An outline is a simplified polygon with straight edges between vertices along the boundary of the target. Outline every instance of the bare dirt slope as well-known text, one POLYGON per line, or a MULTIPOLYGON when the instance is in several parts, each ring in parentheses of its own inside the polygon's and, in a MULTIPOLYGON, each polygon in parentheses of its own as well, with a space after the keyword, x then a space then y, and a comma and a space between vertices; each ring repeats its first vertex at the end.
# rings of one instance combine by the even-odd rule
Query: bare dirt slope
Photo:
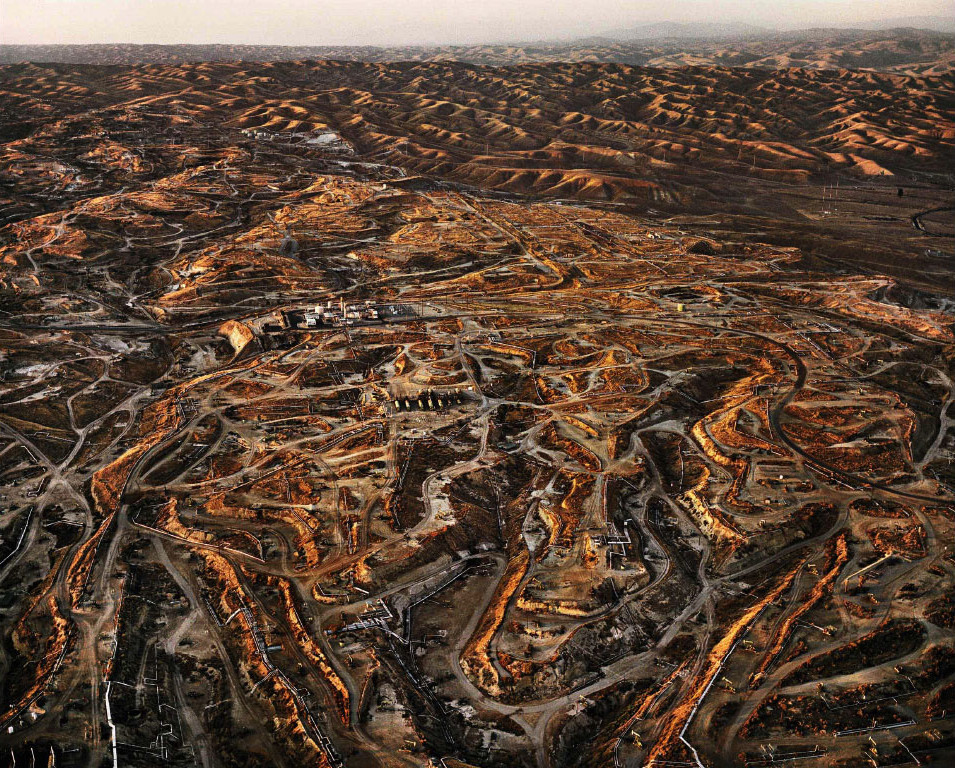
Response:
MULTIPOLYGON (((949 266, 943 254, 952 242, 928 235, 911 218, 929 210, 951 208, 951 158, 955 145, 955 83, 951 74, 920 77, 854 71, 760 70, 694 66, 665 70, 610 64, 556 64, 493 68, 451 63, 405 63, 308 62, 259 64, 219 63, 92 68, 28 64, 7 66, 0 73, 0 92, 8 111, 3 130, 11 142, 6 184, 27 181, 35 159, 53 157, 67 134, 91 153, 115 152, 129 161, 110 171, 112 182, 154 175, 165 163, 148 144, 130 155, 128 140, 161 131, 172 138, 187 125, 214 125, 238 138, 250 131, 269 141, 303 141, 313 134, 336 134, 367 160, 396 166, 406 172, 504 192, 615 203, 636 211, 656 210, 674 216, 726 214, 708 223, 742 233, 755 232, 857 268, 891 273, 923 286, 937 286, 949 266)), ((81 156, 66 194, 79 195, 111 187, 83 176, 81 156)))

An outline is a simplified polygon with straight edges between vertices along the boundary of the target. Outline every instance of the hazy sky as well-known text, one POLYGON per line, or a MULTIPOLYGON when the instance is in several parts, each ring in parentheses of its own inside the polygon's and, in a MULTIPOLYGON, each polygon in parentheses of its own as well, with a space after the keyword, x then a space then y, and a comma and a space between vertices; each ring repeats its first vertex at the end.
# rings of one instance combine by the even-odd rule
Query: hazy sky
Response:
POLYGON ((430 43, 464 43, 571 38, 658 21, 744 22, 784 28, 829 25, 845 26, 879 19, 915 15, 949 15, 955 12, 955 0, 677 0, 664 4, 654 0, 375 0, 0 0, 0 43, 247 43, 300 45, 384 45, 430 43))

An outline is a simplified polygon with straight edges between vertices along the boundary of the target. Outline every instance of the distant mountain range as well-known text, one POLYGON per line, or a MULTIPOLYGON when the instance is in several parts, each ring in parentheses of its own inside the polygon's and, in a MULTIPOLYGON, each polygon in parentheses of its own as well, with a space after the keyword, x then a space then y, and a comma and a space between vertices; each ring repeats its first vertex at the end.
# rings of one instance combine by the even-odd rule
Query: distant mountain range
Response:
MULTIPOLYGON (((677 39, 729 39, 747 37, 762 37, 778 35, 788 36, 815 31, 807 28, 778 29, 738 22, 717 23, 709 22, 660 22, 624 29, 611 30, 598 36, 586 37, 573 42, 604 40, 621 41, 672 40, 677 39)), ((846 25, 830 25, 829 29, 847 29, 881 31, 892 29, 921 29, 938 32, 955 33, 955 17, 921 15, 892 18, 846 25)))
POLYGON ((587 40, 635 41, 652 40, 734 38, 750 36, 760 36, 773 33, 765 27, 742 23, 690 23, 660 22, 623 29, 611 30, 599 36, 582 39, 587 40))
POLYGON ((914 28, 949 33, 955 33, 955 13, 951 16, 936 16, 926 15, 897 17, 859 24, 856 28, 862 29, 879 30, 902 28, 914 28))

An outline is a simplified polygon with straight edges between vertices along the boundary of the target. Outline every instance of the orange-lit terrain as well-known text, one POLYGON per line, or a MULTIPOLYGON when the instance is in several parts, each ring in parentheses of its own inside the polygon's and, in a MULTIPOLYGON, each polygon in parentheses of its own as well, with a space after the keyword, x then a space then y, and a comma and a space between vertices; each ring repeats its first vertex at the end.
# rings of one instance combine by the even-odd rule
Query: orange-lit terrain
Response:
POLYGON ((0 531, 0 752, 19 765, 98 766, 592 766, 945 765, 955 757, 955 364, 951 168, 955 87, 951 73, 915 75, 800 69, 638 68, 617 64, 532 64, 502 68, 453 64, 287 63, 109 66, 15 64, 0 68, 0 531))
POLYGON ((634 37, 626 31, 609 37, 590 37, 560 43, 405 46, 338 46, 101 44, 97 45, 28 45, 0 44, 0 64, 27 61, 53 61, 80 64, 170 64, 200 61, 295 61, 309 59, 386 62, 403 61, 456 61, 495 66, 531 63, 568 62, 602 62, 660 67, 695 65, 717 65, 752 68, 868 69, 906 74, 949 73, 955 56, 955 36, 948 32, 909 28, 878 30, 821 28, 768 34, 668 36, 665 30, 643 30, 653 37, 634 37))

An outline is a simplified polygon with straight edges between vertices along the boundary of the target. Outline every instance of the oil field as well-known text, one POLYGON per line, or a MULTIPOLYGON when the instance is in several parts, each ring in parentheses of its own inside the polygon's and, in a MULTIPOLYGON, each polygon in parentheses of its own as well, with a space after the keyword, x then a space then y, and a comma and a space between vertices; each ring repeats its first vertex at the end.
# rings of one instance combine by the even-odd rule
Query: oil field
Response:
POLYGON ((944 766, 955 758, 955 324, 953 180, 955 89, 946 37, 942 63, 912 72, 815 68, 640 67, 622 63, 303 62, 13 63, 0 66, 0 760, 16 766, 441 766, 944 766))

